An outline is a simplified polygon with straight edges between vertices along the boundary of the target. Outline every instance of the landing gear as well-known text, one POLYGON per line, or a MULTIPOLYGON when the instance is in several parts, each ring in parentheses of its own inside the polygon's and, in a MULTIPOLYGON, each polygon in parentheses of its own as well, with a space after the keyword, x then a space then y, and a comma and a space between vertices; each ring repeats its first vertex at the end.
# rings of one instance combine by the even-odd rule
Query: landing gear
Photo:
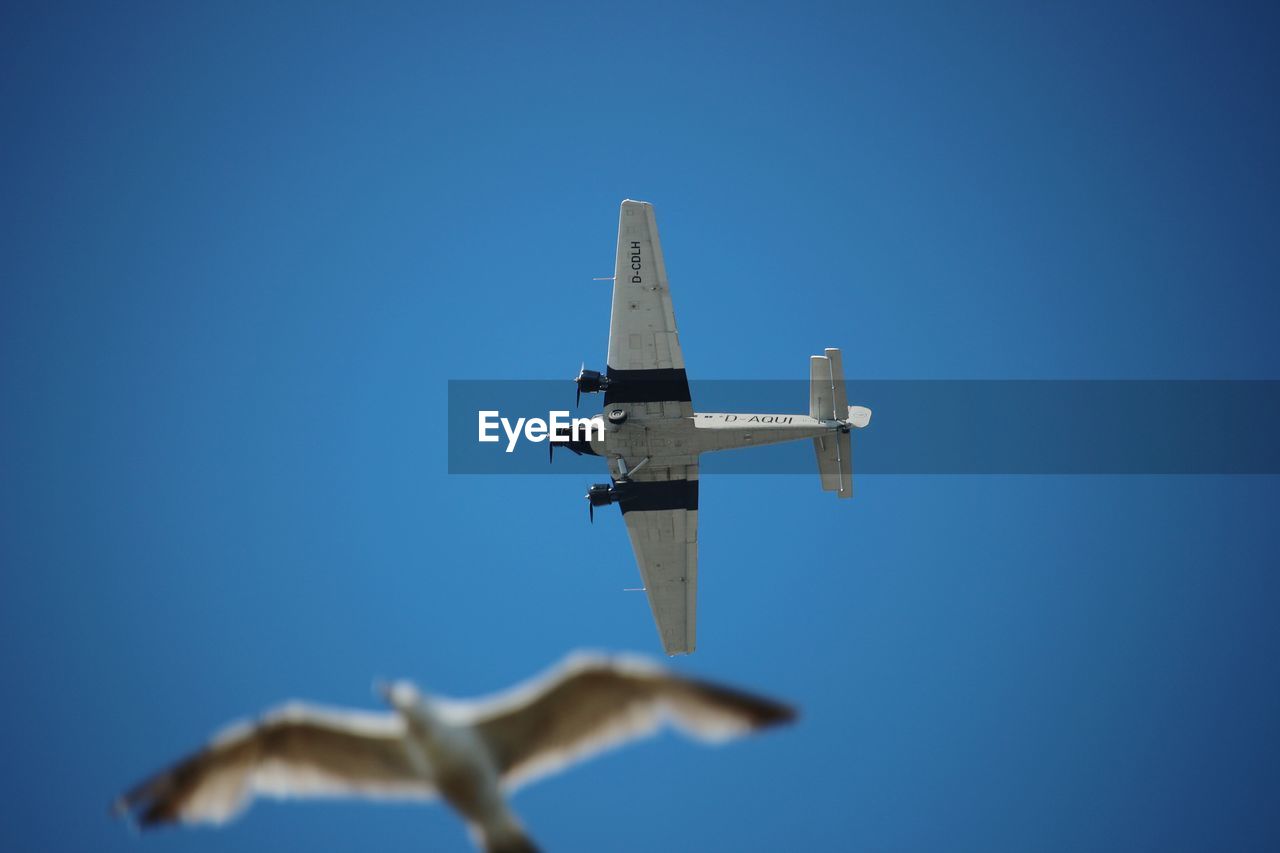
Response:
POLYGON ((606 414, 606 418, 613 426, 621 426, 627 419, 627 413, 625 409, 619 408, 612 408, 606 414))

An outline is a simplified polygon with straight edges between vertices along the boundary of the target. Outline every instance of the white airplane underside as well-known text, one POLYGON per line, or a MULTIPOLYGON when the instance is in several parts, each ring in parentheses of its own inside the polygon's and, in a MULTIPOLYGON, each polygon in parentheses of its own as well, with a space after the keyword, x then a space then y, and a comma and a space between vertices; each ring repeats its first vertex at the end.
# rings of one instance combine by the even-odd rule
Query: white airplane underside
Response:
POLYGON ((694 413, 652 204, 625 199, 621 205, 607 365, 605 374, 583 369, 577 379, 579 394, 604 391, 604 440, 571 442, 569 450, 606 457, 612 483, 593 485, 587 495, 591 510, 614 502, 620 506, 664 649, 670 655, 691 653, 696 646, 698 458, 701 453, 808 439, 813 441, 822 488, 844 498, 852 497, 851 428, 866 427, 872 414, 866 407, 848 406, 840 350, 831 349, 810 358, 810 397, 808 414, 760 414, 694 413))

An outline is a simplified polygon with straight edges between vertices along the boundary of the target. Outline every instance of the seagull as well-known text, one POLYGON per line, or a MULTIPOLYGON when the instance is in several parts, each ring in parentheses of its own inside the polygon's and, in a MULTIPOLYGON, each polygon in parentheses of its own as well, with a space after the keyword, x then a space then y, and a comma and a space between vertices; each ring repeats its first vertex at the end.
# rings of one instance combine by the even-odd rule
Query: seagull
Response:
POLYGON ((780 702, 705 681, 680 676, 642 658, 578 653, 532 681, 489 699, 463 701, 427 696, 408 680, 375 685, 391 711, 379 712, 333 709, 293 702, 264 714, 258 721, 233 724, 219 733, 202 749, 132 788, 116 800, 112 810, 145 828, 170 823, 224 823, 239 815, 257 795, 280 798, 354 796, 382 799, 428 800, 440 796, 465 820, 475 844, 490 853, 534 853, 538 850, 507 803, 506 795, 517 788, 614 747, 655 733, 668 723, 699 740, 714 743, 795 719, 794 709, 780 702))

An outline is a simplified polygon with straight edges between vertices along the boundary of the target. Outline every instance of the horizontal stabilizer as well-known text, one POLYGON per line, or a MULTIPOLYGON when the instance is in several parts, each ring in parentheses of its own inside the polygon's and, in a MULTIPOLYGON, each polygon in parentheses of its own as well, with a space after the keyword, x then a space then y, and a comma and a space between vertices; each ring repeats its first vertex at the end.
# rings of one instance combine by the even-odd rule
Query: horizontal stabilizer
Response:
POLYGON ((842 431, 834 432, 813 439, 823 491, 836 491, 841 498, 852 498, 852 466, 850 433, 842 431))
POLYGON ((810 399, 809 416, 818 420, 826 420, 833 418, 833 397, 830 385, 830 367, 829 360, 824 356, 814 356, 810 360, 810 399))
POLYGON ((810 416, 819 420, 844 420, 848 409, 847 396, 840 351, 829 347, 823 356, 810 356, 810 416))
POLYGON ((826 348, 825 355, 830 365, 833 397, 832 405, 835 418, 839 419, 846 411, 848 407, 847 393, 842 361, 841 351, 836 348, 826 348))

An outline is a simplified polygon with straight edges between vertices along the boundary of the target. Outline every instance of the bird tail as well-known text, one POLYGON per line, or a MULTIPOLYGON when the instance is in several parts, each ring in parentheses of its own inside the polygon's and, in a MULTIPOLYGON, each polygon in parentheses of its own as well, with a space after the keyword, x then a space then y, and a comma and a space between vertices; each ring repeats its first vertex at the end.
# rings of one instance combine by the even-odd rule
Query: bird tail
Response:
POLYGON ((516 817, 503 806, 479 820, 467 820, 468 831, 476 845, 488 853, 540 853, 539 848, 525 832, 523 827, 516 817))
POLYGON ((518 834, 510 834, 497 838, 489 838, 486 844, 486 853, 540 853, 539 849, 527 835, 522 832, 518 834))

